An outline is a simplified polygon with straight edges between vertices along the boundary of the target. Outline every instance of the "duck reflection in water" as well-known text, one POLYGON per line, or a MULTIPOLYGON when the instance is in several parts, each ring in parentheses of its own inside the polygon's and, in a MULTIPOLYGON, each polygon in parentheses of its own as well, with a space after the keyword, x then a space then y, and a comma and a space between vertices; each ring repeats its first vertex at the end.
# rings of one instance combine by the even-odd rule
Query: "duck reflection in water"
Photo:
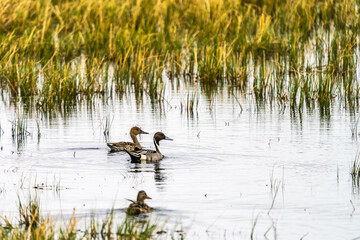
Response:
POLYGON ((161 163, 145 164, 139 164, 135 163, 137 164, 128 164, 130 165, 129 170, 129 172, 138 173, 154 172, 154 178, 156 186, 159 190, 163 189, 167 179, 167 177, 164 170, 166 170, 165 169, 161 167, 161 163), (151 169, 151 165, 153 165, 153 170, 151 169))

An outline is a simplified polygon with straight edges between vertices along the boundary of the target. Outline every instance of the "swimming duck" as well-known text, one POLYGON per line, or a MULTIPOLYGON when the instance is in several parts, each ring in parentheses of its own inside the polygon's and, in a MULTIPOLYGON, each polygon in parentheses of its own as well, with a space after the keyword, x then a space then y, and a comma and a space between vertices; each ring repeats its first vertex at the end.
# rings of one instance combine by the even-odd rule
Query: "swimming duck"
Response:
POLYGON ((143 134, 148 134, 148 132, 143 131, 141 128, 137 127, 132 127, 130 131, 130 135, 133 141, 134 142, 121 142, 111 143, 107 143, 107 145, 111 150, 113 152, 129 150, 127 151, 133 151, 142 149, 142 148, 136 136, 136 135, 143 134))
POLYGON ((166 136, 161 132, 156 132, 154 135, 153 140, 156 150, 148 150, 144 149, 132 151, 124 150, 130 155, 132 162, 140 162, 142 161, 155 162, 163 159, 164 156, 162 154, 159 150, 159 141, 164 140, 172 140, 170 141, 174 140, 166 136))
POLYGON ((146 193, 146 192, 142 190, 140 191, 139 191, 137 196, 137 200, 135 201, 128 199, 126 199, 132 202, 129 206, 126 211, 127 214, 132 215, 137 215, 141 213, 148 213, 152 211, 152 209, 145 203, 144 202, 145 199, 151 199, 146 193))

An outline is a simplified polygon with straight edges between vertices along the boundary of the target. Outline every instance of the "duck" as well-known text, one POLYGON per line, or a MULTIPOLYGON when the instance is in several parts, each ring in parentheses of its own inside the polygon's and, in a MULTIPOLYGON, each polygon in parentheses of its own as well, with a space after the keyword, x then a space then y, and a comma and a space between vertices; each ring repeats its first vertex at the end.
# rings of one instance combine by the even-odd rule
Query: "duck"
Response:
POLYGON ((132 202, 128 207, 125 212, 129 215, 138 215, 141 213, 148 213, 152 211, 152 207, 151 209, 145 202, 144 204, 145 199, 152 199, 152 198, 148 196, 144 190, 140 190, 142 191, 139 191, 137 196, 137 200, 135 201, 128 199, 126 199, 132 202))
POLYGON ((131 151, 125 150, 130 156, 131 157, 131 161, 135 163, 141 163, 142 161, 151 162, 157 162, 163 159, 163 155, 159 150, 159 142, 162 140, 168 140, 172 141, 174 139, 168 138, 170 137, 165 136, 165 134, 161 132, 156 132, 154 135, 153 140, 156 150, 153 150, 143 149, 131 151))
POLYGON ((125 142, 107 143, 107 145, 111 150, 111 152, 116 152, 128 150, 129 151, 133 151, 142 149, 142 148, 136 136, 140 134, 147 134, 149 133, 142 130, 142 129, 136 126, 130 129, 130 135, 133 141, 134 142, 125 142))

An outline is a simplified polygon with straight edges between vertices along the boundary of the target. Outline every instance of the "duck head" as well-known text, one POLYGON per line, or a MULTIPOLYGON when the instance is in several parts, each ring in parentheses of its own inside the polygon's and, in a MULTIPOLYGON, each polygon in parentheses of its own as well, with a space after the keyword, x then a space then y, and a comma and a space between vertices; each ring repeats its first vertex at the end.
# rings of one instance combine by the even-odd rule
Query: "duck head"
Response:
POLYGON ((131 134, 136 135, 143 134, 147 134, 149 133, 142 130, 142 129, 136 126, 134 127, 132 127, 130 131, 131 134))
POLYGON ((151 198, 147 195, 145 191, 142 190, 138 192, 137 199, 138 202, 144 202, 145 199, 153 199, 151 198))
POLYGON ((165 134, 161 132, 156 132, 154 135, 154 141, 155 141, 157 145, 159 145, 159 141, 164 140, 168 140, 172 141, 174 139, 168 138, 170 137, 165 136, 165 134))

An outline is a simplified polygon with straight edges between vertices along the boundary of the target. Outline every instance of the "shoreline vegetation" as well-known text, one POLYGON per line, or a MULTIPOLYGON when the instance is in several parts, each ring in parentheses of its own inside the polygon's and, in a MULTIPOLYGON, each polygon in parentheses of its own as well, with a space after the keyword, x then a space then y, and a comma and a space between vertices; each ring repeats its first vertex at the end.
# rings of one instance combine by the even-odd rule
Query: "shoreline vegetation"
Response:
POLYGON ((358 50, 359 2, 354 0, 324 1, 298 0, 291 1, 259 0, 236 1, 232 0, 185 1, 173 0, 89 0, 66 1, 48 0, 35 1, 23 0, 5 0, 0 2, 0 89, 6 89, 15 98, 46 111, 56 108, 63 108, 76 104, 80 97, 90 100, 95 96, 111 97, 115 94, 134 92, 137 97, 147 94, 153 100, 166 101, 164 75, 172 82, 175 78, 194 83, 199 83, 203 92, 210 98, 221 88, 227 87, 236 96, 252 94, 259 103, 267 102, 290 107, 294 110, 318 107, 326 112, 335 98, 344 99, 347 106, 354 107, 358 105, 359 90, 358 75, 358 50))
POLYGON ((13 220, 9 220, 7 216, 0 216, 3 223, 0 226, 0 237, 3 239, 155 239, 164 238, 165 234, 173 239, 184 239, 185 235, 182 230, 168 230, 164 224, 159 224, 158 221, 152 219, 147 216, 137 217, 126 217, 123 219, 117 219, 113 209, 101 220, 100 217, 92 216, 89 224, 80 223, 81 219, 75 216, 75 208, 69 219, 59 219, 49 216, 44 216, 41 211, 40 206, 40 200, 36 197, 30 197, 27 204, 22 203, 18 198, 18 217, 13 220))

